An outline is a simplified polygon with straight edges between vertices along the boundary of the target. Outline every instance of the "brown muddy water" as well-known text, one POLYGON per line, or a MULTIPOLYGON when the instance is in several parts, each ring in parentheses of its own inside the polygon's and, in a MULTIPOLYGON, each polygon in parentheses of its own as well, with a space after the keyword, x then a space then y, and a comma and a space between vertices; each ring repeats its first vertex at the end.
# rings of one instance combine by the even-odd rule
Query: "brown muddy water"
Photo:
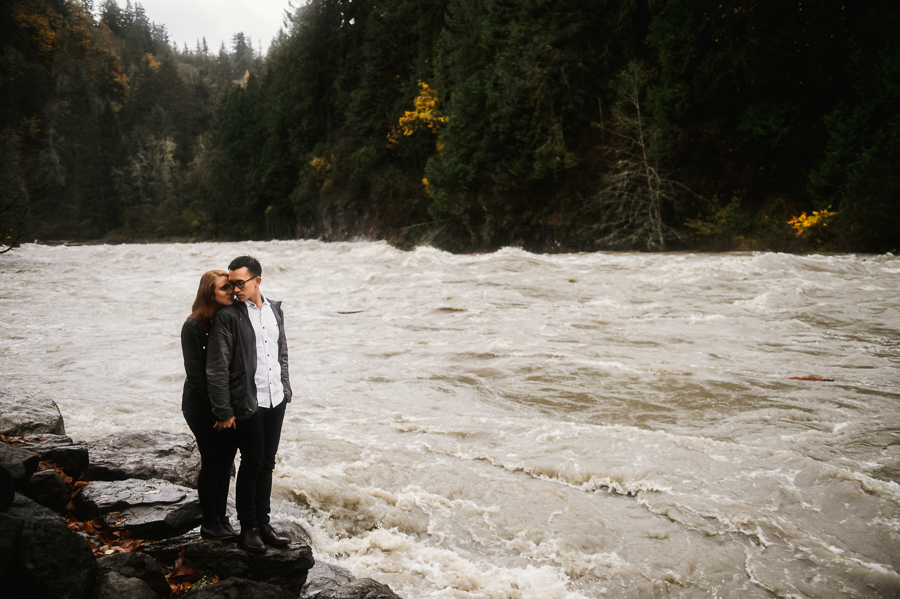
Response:
POLYGON ((383 243, 280 242, 54 247, 28 245, 0 257, 0 386, 48 395, 58 401, 70 435, 84 440, 135 427, 187 432, 179 411, 183 370, 178 336, 202 273, 251 252, 263 262, 263 294, 284 302, 295 400, 289 407, 276 473, 274 517, 299 521, 313 533, 315 555, 381 581, 409 599, 578 599, 584 597, 894 597, 900 594, 900 260, 892 255, 676 254, 615 253, 536 255, 512 248, 485 255, 451 255, 427 247, 404 253, 383 243), (810 375, 832 382, 790 379, 810 375))

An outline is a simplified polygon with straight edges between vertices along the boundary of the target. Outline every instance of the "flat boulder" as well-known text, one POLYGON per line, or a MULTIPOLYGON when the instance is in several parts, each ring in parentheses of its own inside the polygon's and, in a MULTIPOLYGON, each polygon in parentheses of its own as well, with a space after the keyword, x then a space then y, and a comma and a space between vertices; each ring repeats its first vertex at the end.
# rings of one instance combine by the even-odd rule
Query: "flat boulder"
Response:
POLYGON ((87 599, 90 595, 99 570, 91 549, 83 539, 67 527, 65 520, 55 513, 18 493, 15 500, 5 515, 22 522, 21 536, 6 576, 0 583, 5 597, 39 597, 47 599, 87 599))
POLYGON ((99 557, 97 561, 101 574, 105 575, 114 573, 125 578, 135 578, 141 580, 154 592, 155 596, 167 595, 171 589, 159 564, 150 556, 144 553, 134 552, 127 552, 123 553, 115 553, 99 557))
POLYGON ((9 389, 0 389, 0 435, 19 437, 28 435, 41 434, 65 434, 64 421, 57 405, 52 399, 42 396, 9 389))
POLYGON ((28 481, 39 465, 40 461, 40 457, 36 454, 16 446, 4 442, 0 442, 0 467, 4 468, 10 475, 15 486, 20 489, 24 488, 28 481))
POLYGON ((78 479, 87 468, 89 464, 88 444, 82 441, 77 442, 65 435, 46 434, 40 435, 28 436, 17 446, 40 455, 42 459, 50 460, 57 464, 70 477, 78 479))
POLYGON ((92 599, 158 599, 160 595, 153 590, 143 581, 138 578, 132 577, 127 577, 114 572, 110 572, 102 575, 96 586, 92 599))
POLYGON ((265 582, 239 578, 229 578, 214 584, 205 586, 197 591, 189 593, 192 599, 295 599, 295 595, 279 586, 265 582))
POLYGON ((343 585, 329 588, 316 595, 316 599, 400 599, 389 587, 370 578, 362 578, 343 585))
POLYGON ((162 539, 180 535, 198 526, 202 521, 200 504, 196 490, 174 484, 168 481, 157 479, 145 480, 130 479, 122 481, 97 481, 84 486, 74 498, 75 514, 82 520, 98 517, 113 531, 129 531, 135 538, 162 539))
POLYGON ((236 544, 231 542, 202 540, 195 532, 182 537, 145 545, 143 551, 165 563, 173 563, 181 551, 185 551, 184 561, 193 565, 199 574, 208 576, 217 575, 222 579, 234 577, 258 581, 265 581, 291 591, 293 597, 299 595, 306 581, 308 573, 315 563, 310 546, 295 543, 282 547, 269 547, 265 554, 251 554, 239 548, 236 544))
POLYGON ((70 500, 68 489, 64 481, 57 471, 52 469, 48 469, 35 473, 30 479, 28 483, 26 495, 38 503, 56 512, 63 512, 70 500))
POLYGON ((301 599, 311 599, 326 590, 336 588, 352 582, 356 578, 345 568, 332 564, 317 562, 308 574, 307 581, 302 590, 301 599))
POLYGON ((92 481, 115 481, 129 479, 163 479, 182 486, 195 488, 200 466, 200 454, 193 437, 188 434, 151 430, 140 430, 116 433, 88 444, 90 460, 86 475, 92 481))

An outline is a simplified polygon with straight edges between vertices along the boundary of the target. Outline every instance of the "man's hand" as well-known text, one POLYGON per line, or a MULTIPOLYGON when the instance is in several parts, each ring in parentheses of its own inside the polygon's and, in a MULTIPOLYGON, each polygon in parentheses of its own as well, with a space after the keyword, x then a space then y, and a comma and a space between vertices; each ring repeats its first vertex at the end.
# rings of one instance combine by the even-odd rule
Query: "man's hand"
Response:
POLYGON ((227 420, 221 421, 217 421, 214 425, 215 430, 221 431, 230 428, 236 428, 236 421, 234 416, 233 416, 227 420))

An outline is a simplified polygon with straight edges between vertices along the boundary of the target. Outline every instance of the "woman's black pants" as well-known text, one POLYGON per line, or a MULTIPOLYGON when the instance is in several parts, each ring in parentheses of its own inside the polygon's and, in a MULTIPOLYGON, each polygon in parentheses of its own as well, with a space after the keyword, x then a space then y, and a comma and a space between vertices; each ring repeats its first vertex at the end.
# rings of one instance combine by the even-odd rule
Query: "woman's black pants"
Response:
POLYGON ((201 466, 197 483, 197 487, 204 523, 208 524, 217 518, 226 521, 228 492, 233 464, 237 449, 237 435, 234 429, 219 431, 214 430, 212 417, 185 414, 184 418, 195 437, 201 457, 201 466))

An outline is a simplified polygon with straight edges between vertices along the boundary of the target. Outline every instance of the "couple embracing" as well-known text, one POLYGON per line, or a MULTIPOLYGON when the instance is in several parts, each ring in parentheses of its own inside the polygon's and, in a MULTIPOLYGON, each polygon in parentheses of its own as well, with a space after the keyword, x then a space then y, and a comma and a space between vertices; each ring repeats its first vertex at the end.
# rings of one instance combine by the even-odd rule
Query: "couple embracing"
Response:
POLYGON ((201 456, 201 467, 197 484, 202 513, 201 536, 205 539, 238 539, 238 545, 249 552, 262 553, 270 546, 288 545, 289 540, 275 531, 269 522, 272 477, 286 406, 292 397, 288 369, 288 354, 281 303, 265 298, 260 290, 262 268, 257 259, 242 255, 232 261, 227 271, 213 270, 203 274, 191 314, 182 327, 181 338, 186 374, 182 403, 184 417, 195 437, 201 456), (226 511, 232 464, 238 448, 242 455, 235 488, 235 502, 241 530, 239 535, 231 526, 226 511))

